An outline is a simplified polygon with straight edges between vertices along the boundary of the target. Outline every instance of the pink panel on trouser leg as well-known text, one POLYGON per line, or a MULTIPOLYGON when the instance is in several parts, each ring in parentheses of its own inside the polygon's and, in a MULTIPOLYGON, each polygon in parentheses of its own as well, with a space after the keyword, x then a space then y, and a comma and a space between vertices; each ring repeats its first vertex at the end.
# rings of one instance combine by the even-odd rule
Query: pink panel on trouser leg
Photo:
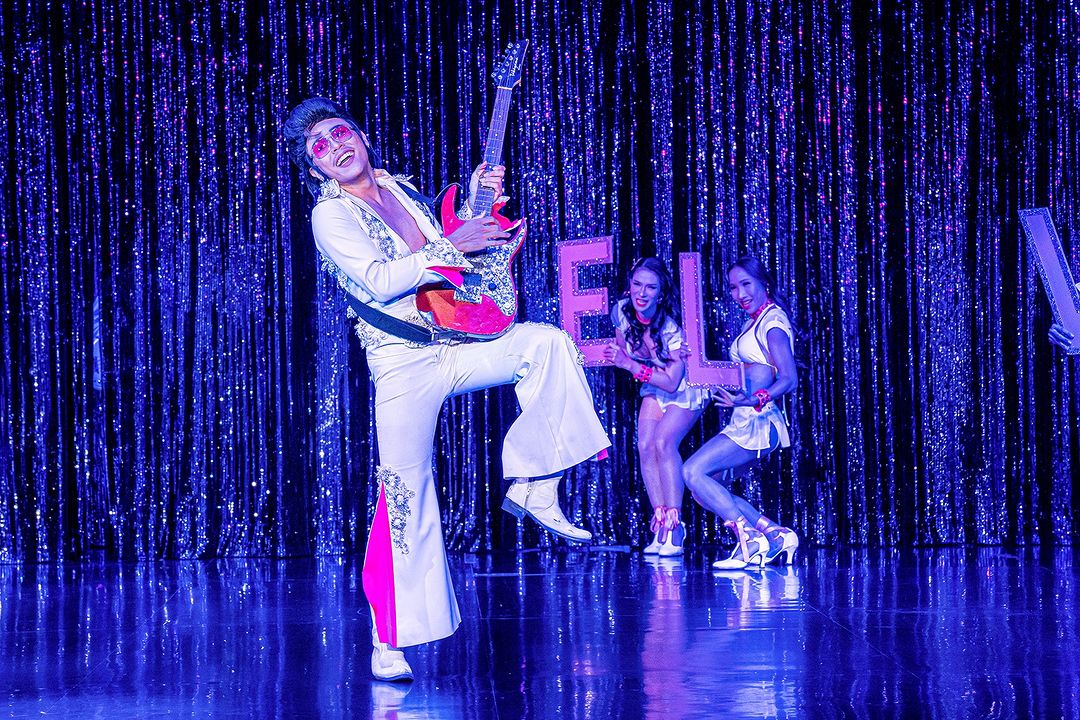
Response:
POLYGON ((375 614, 375 623, 380 641, 397 647, 395 589, 393 567, 393 555, 390 532, 390 526, 385 494, 385 487, 381 486, 375 512, 370 530, 362 575, 362 582, 365 594, 375 614))

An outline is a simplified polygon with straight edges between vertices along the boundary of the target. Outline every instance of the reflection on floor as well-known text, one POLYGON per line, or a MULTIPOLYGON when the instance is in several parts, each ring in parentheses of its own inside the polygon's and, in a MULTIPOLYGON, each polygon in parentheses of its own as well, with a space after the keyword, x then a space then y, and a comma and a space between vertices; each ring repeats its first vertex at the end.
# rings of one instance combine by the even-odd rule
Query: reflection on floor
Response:
POLYGON ((406 686, 374 682, 369 675, 369 621, 356 559, 243 560, 125 565, 101 561, 68 566, 0 565, 0 717, 140 718, 153 717, 276 718, 680 718, 1079 717, 1080 704, 1080 612, 1071 549, 1031 551, 950 548, 895 551, 812 550, 793 567, 718 574, 707 568, 718 551, 692 552, 684 559, 647 559, 633 552, 574 550, 455 558, 454 569, 465 622, 450 639, 406 651, 418 678, 406 686))

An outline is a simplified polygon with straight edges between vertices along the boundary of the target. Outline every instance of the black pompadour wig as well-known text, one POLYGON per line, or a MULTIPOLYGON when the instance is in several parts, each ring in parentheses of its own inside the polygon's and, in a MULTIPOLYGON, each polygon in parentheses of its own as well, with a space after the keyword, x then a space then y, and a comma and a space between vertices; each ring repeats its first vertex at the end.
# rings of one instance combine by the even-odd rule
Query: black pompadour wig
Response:
MULTIPOLYGON (((308 156, 307 149, 308 130, 317 123, 330 118, 340 118, 345 121, 359 134, 361 130, 358 124, 344 107, 333 101, 322 97, 313 97, 299 103, 291 112, 283 126, 282 131, 290 159, 300 170, 302 181, 314 197, 318 197, 321 180, 311 175, 310 171, 313 167, 312 159, 308 156)), ((383 161, 369 142, 364 142, 372 168, 383 168, 383 161)))

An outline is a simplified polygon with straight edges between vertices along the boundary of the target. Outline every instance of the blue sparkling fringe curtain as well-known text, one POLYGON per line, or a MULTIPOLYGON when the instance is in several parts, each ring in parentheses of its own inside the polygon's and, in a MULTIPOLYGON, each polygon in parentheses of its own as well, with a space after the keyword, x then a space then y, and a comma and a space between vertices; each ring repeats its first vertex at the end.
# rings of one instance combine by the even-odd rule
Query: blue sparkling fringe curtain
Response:
MULTIPOLYGON (((743 492, 814 542, 868 544, 1069 542, 1076 539, 1073 487, 1079 461, 1077 366, 1047 345, 1049 310, 1018 227, 1018 208, 1047 204, 1079 269, 1080 7, 1074 0, 947 1, 685 0, 472 3, 225 0, 218 3, 15 0, 0 9, 0 158, 0 354, 0 560, 52 560, 102 548, 125 557, 323 554, 361 550, 373 494, 372 400, 362 352, 351 337, 337 288, 319 272, 308 224, 309 202, 283 152, 278 129, 291 105, 312 93, 343 100, 366 126, 393 170, 413 175, 427 192, 465 178, 478 159, 493 95, 489 73, 506 42, 526 36, 533 42, 520 89, 516 90, 506 153, 513 213, 529 217, 531 236, 518 264, 525 318, 552 321, 557 318, 552 246, 558 240, 614 233, 617 265, 588 271, 586 281, 621 292, 625 267, 641 254, 703 253, 712 357, 718 357, 741 318, 726 296, 723 270, 738 254, 755 253, 773 267, 803 326, 801 386, 788 406, 795 442, 741 481, 743 492)), ((516 411, 511 391, 500 389, 448 401, 438 433, 437 474, 449 544, 464 549, 511 548, 551 542, 499 512, 501 433, 516 411)), ((642 543, 647 510, 634 452, 635 391, 625 373, 590 368, 598 408, 615 444, 610 462, 580 466, 567 478, 565 508, 608 544, 642 543)), ((714 543, 722 528, 687 500, 694 540, 714 543)), ((690 452, 722 425, 721 413, 712 408, 682 448, 690 452)))

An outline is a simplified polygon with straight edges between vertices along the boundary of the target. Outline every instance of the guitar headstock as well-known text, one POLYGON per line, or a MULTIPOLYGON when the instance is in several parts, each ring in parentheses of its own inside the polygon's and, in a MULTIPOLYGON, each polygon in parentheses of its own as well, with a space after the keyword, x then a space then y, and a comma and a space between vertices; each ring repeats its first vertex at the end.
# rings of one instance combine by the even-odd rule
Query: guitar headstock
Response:
POLYGON ((527 48, 529 43, 528 38, 514 43, 510 43, 501 57, 492 75, 496 87, 511 89, 520 82, 523 65, 527 48))

